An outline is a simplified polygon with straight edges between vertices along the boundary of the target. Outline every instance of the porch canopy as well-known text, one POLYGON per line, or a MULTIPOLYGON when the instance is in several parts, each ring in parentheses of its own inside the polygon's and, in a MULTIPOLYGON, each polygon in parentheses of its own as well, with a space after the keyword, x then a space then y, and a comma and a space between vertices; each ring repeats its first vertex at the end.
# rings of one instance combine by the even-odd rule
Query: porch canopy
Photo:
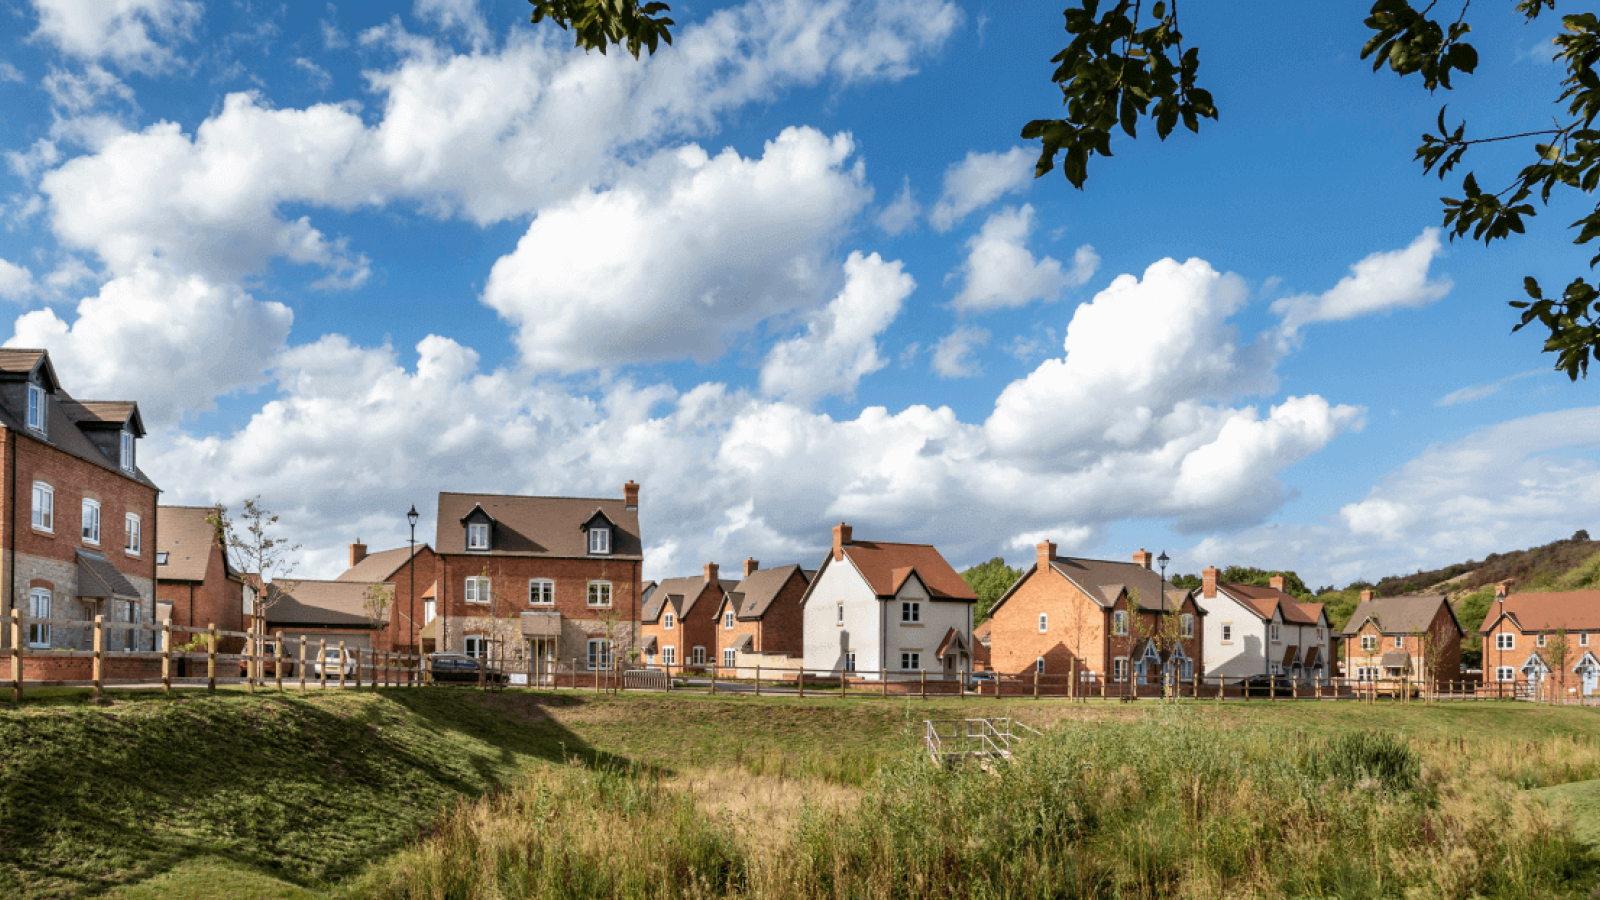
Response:
POLYGON ((561 613, 537 611, 539 612, 523 612, 520 617, 520 626, 521 634, 526 638, 559 638, 561 631, 561 613))

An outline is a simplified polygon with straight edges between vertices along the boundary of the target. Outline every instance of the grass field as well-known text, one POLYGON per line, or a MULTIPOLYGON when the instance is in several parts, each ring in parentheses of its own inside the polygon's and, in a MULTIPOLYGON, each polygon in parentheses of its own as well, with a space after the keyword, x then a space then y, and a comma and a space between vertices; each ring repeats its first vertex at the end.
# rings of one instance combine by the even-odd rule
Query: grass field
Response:
MULTIPOLYGON (((216 896, 304 897, 359 890, 406 848, 425 848, 442 829, 457 828, 522 788, 530 772, 550 790, 582 780, 581 772, 620 772, 690 804, 694 816, 733 834, 776 834, 818 809, 841 809, 882 788, 880 770, 900 764, 917 745, 925 718, 1010 715, 1036 727, 1058 726, 1075 735, 1115 734, 1139 727, 1159 704, 1075 704, 1070 702, 718 697, 685 694, 481 693, 468 690, 395 690, 320 694, 114 695, 110 705, 88 707, 81 692, 58 691, 0 715, 0 897, 105 896, 170 900, 216 896)), ((1438 777, 1490 779, 1517 791, 1600 779, 1600 711, 1493 703, 1431 706, 1304 702, 1190 704, 1193 720, 1222 733, 1270 728, 1285 740, 1313 743, 1353 730, 1372 729, 1404 737, 1438 777)), ((1570 808, 1551 798, 1559 817, 1570 808)))

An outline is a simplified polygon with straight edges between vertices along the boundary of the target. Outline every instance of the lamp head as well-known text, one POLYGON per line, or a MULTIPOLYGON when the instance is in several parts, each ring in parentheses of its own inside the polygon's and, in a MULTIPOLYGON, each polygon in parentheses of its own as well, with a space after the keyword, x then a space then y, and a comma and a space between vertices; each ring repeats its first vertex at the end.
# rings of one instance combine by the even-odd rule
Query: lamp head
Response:
POLYGON ((406 516, 409 523, 413 528, 415 526, 419 518, 419 514, 413 504, 406 516))
POLYGON ((1164 551, 1157 559, 1157 561, 1163 569, 1170 561, 1170 559, 1164 551))

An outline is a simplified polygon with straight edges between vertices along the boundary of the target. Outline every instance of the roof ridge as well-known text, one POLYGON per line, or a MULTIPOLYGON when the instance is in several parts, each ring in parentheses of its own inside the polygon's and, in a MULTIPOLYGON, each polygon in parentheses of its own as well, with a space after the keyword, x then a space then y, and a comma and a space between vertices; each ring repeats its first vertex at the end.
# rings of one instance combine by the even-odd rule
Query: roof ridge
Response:
POLYGON ((626 497, 582 497, 566 495, 527 495, 484 492, 448 491, 439 491, 439 495, 447 495, 473 497, 501 497, 519 499, 537 499, 550 500, 554 499, 569 500, 577 500, 601 502, 625 502, 626 497))

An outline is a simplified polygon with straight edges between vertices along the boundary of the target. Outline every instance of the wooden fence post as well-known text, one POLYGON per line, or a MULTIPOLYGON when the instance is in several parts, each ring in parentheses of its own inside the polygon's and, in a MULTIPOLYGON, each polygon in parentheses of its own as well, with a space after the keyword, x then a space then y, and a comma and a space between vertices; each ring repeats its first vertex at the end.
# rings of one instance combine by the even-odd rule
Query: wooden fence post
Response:
POLYGON ((300 685, 303 695, 307 690, 306 667, 306 641, 303 634, 297 640, 297 646, 298 664, 297 669, 300 681, 300 685))
POLYGON ((161 664, 161 674, 164 693, 170 694, 172 688, 171 675, 171 640, 172 636, 170 618, 162 623, 162 636, 163 652, 161 664))
POLYGON ((842 699, 846 695, 847 673, 845 667, 841 666, 840 673, 840 695, 842 699))
POLYGON ((759 698, 761 690, 761 666, 757 662, 755 674, 755 695, 759 698))
POLYGON ((338 666, 338 686, 343 690, 346 686, 346 661, 348 658, 347 653, 346 642, 341 640, 338 644, 339 657, 338 666))
POLYGON ((921 699, 926 699, 927 695, 926 688, 926 669, 924 668, 919 670, 920 693, 921 699))
POLYGON ((282 673, 285 657, 283 651, 283 633, 280 628, 276 633, 274 657, 275 680, 277 691, 283 693, 282 673))
POLYGON ((214 693, 216 689, 217 637, 215 624, 208 624, 207 640, 207 668, 208 692, 214 693))
POLYGON ((1039 695, 1039 671, 1037 666, 1035 666, 1033 674, 1032 689, 1032 694, 1035 699, 1037 699, 1039 695))
POLYGON ((710 693, 714 695, 716 693, 717 671, 717 667, 713 665, 709 668, 710 678, 710 693))
POLYGON ((23 614, 14 608, 10 613, 11 654, 11 671, 13 683, 12 695, 14 704, 20 707, 22 697, 23 667, 23 639, 24 633, 23 614))
POLYGON ((362 686, 362 662, 363 656, 361 646, 356 646, 353 651, 354 655, 353 657, 354 663, 353 669, 354 679, 354 688, 359 691, 362 686))
POLYGON ((103 686, 104 636, 104 614, 98 614, 94 617, 92 639, 93 654, 92 667, 93 693, 92 699, 96 704, 102 700, 103 686))
POLYGON ((881 686, 882 696, 886 698, 888 695, 888 690, 887 669, 883 667, 880 671, 881 686))
POLYGON ((317 665, 319 677, 319 689, 325 691, 327 685, 326 662, 326 638, 319 639, 319 646, 316 665, 317 665))

